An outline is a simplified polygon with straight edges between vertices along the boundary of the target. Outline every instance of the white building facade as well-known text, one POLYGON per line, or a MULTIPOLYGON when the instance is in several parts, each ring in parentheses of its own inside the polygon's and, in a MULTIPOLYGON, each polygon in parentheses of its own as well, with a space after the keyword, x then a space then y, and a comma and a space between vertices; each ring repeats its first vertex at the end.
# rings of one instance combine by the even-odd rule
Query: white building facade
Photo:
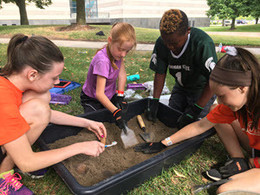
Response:
MULTIPOLYGON (((104 23, 111 24, 117 21, 121 21, 128 22, 137 27, 154 28, 158 28, 160 19, 165 11, 172 9, 181 9, 187 14, 191 26, 208 26, 210 20, 206 15, 206 11, 210 9, 207 4, 207 0, 131 0, 85 0, 85 6, 87 23, 104 23)), ((31 25, 50 24, 70 24, 75 22, 76 14, 76 2, 71 0, 52 0, 53 3, 44 9, 40 9, 35 6, 34 3, 28 3, 26 8, 30 26, 31 25)), ((20 25, 20 20, 19 9, 15 4, 9 3, 8 4, 2 3, 2 9, 0 9, 0 25, 20 25)))

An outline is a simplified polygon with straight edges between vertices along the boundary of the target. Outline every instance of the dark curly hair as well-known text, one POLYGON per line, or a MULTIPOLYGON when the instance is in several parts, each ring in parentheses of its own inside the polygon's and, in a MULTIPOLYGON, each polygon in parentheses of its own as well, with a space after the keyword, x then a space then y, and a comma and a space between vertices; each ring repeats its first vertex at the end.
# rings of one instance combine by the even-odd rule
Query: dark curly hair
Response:
POLYGON ((183 11, 176 9, 171 9, 167 11, 163 14, 163 15, 160 22, 160 29, 161 33, 169 34, 174 33, 176 32, 180 34, 184 34, 187 32, 188 28, 188 20, 187 16, 183 11))

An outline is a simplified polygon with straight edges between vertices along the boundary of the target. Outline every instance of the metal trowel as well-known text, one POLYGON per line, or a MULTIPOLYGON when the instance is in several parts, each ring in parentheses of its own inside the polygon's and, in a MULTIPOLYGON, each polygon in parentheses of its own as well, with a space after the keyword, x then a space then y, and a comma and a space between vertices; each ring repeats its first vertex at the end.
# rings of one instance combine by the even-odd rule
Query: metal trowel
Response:
POLYGON ((125 149, 130 148, 128 147, 132 147, 137 144, 138 144, 138 141, 133 130, 128 127, 126 123, 125 123, 121 133, 121 139, 123 143, 125 149))
POLYGON ((140 128, 145 132, 141 133, 140 132, 140 136, 144 139, 144 141, 148 142, 152 142, 153 140, 153 136, 154 138, 153 134, 149 133, 146 128, 143 120, 141 116, 142 115, 137 115, 137 120, 140 126, 140 128))

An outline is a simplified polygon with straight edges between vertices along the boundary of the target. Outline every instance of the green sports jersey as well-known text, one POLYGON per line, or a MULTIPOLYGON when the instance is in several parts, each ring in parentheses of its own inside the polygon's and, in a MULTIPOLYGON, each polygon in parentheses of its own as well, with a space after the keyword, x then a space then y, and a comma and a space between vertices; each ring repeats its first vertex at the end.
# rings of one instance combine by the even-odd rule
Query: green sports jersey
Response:
POLYGON ((217 59, 214 42, 205 32, 199 29, 195 28, 191 28, 191 30, 187 40, 180 54, 176 55, 172 52, 165 46, 161 37, 157 39, 153 52, 150 63, 150 68, 156 72, 162 74, 167 73, 167 69, 169 68, 169 73, 175 78, 176 84, 188 91, 193 92, 204 89, 205 86, 208 82, 210 73, 215 66, 217 59))

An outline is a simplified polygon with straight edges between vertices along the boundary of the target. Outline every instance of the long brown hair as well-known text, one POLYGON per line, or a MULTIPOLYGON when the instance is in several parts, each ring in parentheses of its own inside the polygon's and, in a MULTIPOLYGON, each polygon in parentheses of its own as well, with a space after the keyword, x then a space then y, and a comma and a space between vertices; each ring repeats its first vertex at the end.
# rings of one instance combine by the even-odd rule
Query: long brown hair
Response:
MULTIPOLYGON (((225 54, 218 62, 216 66, 219 66, 225 68, 225 69, 243 71, 245 72, 250 70, 252 78, 251 84, 249 87, 249 91, 247 99, 247 103, 241 109, 237 111, 238 114, 242 119, 247 130, 248 119, 247 121, 247 116, 249 115, 253 122, 252 121, 251 129, 255 128, 257 131, 259 122, 260 112, 260 64, 256 57, 251 53, 247 50, 242 48, 236 47, 237 53, 238 54, 234 56, 225 54)), ((229 87, 233 88, 235 88, 239 87, 235 82, 234 85, 229 87)))
POLYGON ((36 70, 40 73, 45 73, 49 71, 53 68, 53 62, 63 62, 64 58, 61 52, 57 46, 53 42, 46 38, 41 36, 33 36, 29 37, 22 34, 15 34, 9 42, 7 50, 7 61, 6 65, 2 69, 0 75, 3 76, 9 76, 14 73, 20 73, 26 66, 30 66, 36 70))

